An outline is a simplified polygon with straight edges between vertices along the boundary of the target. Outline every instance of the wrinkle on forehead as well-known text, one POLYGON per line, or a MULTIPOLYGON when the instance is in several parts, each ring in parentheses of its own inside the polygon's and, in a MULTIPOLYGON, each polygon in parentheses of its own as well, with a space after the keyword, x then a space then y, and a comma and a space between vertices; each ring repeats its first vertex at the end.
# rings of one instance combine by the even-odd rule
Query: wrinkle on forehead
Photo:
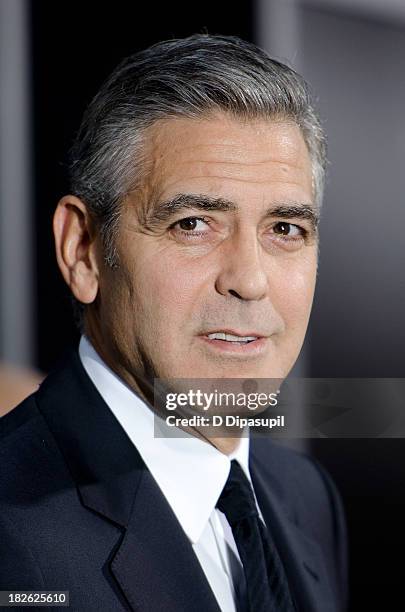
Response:
POLYGON ((241 158, 247 163, 265 163, 269 161, 291 161, 302 156, 303 151, 307 151, 306 145, 298 125, 290 119, 270 119, 244 120, 222 114, 198 119, 180 118, 165 119, 155 123, 148 133, 148 139, 150 143, 150 151, 157 163, 161 162, 175 153, 187 157, 209 161, 219 156, 227 163, 240 163, 241 158), (265 155, 258 147, 258 141, 263 145, 267 145, 265 155), (277 148, 277 157, 273 156, 271 151, 277 148), (252 156, 253 160, 249 161, 248 156, 252 156))
POLYGON ((260 185, 277 183, 303 186, 308 192, 312 193, 312 175, 309 154, 299 126, 290 119, 261 119, 249 120, 236 118, 225 114, 217 114, 208 117, 194 118, 172 118, 159 121, 148 128, 146 135, 147 159, 146 178, 137 199, 138 206, 145 207, 183 179, 192 182, 206 179, 210 182, 232 181, 260 185))

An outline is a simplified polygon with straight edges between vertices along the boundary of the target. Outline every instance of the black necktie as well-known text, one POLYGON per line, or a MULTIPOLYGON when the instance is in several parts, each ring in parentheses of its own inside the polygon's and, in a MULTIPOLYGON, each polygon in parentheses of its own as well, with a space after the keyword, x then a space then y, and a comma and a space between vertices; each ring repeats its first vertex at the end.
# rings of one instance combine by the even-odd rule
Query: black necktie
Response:
POLYGON ((219 499, 217 503, 217 508, 224 513, 231 527, 234 538, 243 567, 246 581, 249 612, 293 612, 295 608, 292 601, 287 580, 282 563, 273 542, 267 529, 259 517, 252 488, 246 476, 237 461, 232 460, 230 474, 219 499))

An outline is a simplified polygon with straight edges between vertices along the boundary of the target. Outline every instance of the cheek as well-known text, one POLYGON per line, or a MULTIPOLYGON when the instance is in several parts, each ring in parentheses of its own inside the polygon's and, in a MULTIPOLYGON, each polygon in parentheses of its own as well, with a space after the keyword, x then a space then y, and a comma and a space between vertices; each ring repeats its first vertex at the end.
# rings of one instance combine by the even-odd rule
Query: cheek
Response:
POLYGON ((109 282, 105 283, 101 291, 103 306, 102 311, 102 329, 107 330, 112 334, 113 340, 121 346, 128 344, 132 346, 133 342, 133 330, 137 327, 134 320, 137 312, 134 303, 131 285, 128 281, 128 276, 121 268, 111 272, 109 282))
POLYGON ((283 319, 286 327, 286 331, 298 330, 307 324, 309 317, 313 299, 316 277, 316 258, 309 258, 304 260, 298 265, 290 266, 288 270, 284 269, 280 271, 279 275, 274 279, 272 297, 272 301, 276 309, 283 319))
POLYGON ((147 265, 141 266, 137 275, 136 290, 141 308, 143 319, 148 318, 149 326, 159 331, 160 337, 167 337, 175 335, 178 341, 179 326, 182 328, 191 322, 193 314, 198 303, 199 289, 201 285, 201 273, 196 265, 191 265, 180 260, 162 256, 147 265))

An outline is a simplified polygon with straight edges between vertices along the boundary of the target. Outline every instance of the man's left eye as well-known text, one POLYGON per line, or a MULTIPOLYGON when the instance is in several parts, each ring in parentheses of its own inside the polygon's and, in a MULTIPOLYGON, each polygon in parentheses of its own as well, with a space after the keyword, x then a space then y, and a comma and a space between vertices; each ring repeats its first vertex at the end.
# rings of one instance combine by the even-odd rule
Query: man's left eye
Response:
POLYGON ((274 225, 273 230, 275 234, 292 237, 302 236, 304 232, 302 228, 294 224, 286 222, 279 222, 274 225))

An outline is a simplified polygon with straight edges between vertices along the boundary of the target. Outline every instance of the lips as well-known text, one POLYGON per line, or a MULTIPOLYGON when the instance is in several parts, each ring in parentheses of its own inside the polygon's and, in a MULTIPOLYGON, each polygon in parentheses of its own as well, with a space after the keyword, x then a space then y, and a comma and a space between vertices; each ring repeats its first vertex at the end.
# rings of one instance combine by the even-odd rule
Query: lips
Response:
POLYGON ((219 340, 231 342, 249 342, 254 341, 265 336, 266 335, 256 331, 245 331, 224 329, 220 329, 207 332, 203 334, 206 337, 213 340, 219 340))
POLYGON ((257 340, 257 335, 248 336, 250 335, 241 335, 231 334, 223 332, 215 332, 207 335, 210 340, 220 340, 230 342, 244 343, 248 343, 257 340))
POLYGON ((252 332, 248 332, 240 330, 230 330, 220 330, 210 331, 199 336, 200 339, 209 350, 224 356, 243 359, 251 358, 255 359, 264 355, 268 348, 268 336, 264 336, 256 331, 252 332))
POLYGON ((263 350, 268 338, 258 331, 253 331, 222 329, 215 330, 209 331, 199 337, 209 346, 220 351, 231 352, 240 352, 249 354, 258 350, 263 350))

